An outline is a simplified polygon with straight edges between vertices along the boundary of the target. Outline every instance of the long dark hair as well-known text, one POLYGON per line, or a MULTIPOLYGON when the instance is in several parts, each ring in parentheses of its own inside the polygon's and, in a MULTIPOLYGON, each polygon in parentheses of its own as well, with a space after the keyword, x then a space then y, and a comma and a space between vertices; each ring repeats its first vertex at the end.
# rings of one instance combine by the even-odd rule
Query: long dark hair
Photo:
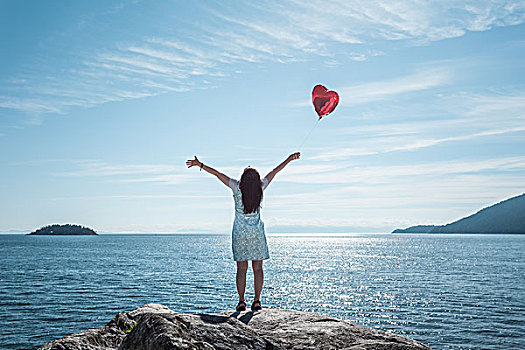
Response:
POLYGON ((243 173, 241 177, 239 186, 242 194, 242 201, 244 208, 244 213, 247 214, 254 212, 256 212, 261 202, 263 193, 261 185, 261 181, 259 173, 255 169, 251 168, 246 168, 243 173))

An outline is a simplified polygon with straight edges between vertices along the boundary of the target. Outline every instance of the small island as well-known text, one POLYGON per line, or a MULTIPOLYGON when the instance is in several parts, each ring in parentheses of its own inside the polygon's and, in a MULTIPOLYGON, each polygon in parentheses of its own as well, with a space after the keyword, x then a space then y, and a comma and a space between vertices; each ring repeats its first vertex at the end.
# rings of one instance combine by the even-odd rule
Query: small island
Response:
POLYGON ((33 232, 26 234, 29 235, 98 235, 93 229, 79 225, 69 224, 59 225, 61 224, 52 224, 54 225, 49 225, 41 228, 33 232))

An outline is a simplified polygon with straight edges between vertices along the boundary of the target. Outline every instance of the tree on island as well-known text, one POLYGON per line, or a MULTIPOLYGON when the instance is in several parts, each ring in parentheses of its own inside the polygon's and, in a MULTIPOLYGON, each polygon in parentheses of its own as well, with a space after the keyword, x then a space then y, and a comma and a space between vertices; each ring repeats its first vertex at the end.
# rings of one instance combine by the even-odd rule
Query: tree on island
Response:
POLYGON ((98 235, 95 231, 90 228, 79 225, 69 224, 59 225, 61 224, 55 224, 51 225, 48 225, 26 235, 98 235))

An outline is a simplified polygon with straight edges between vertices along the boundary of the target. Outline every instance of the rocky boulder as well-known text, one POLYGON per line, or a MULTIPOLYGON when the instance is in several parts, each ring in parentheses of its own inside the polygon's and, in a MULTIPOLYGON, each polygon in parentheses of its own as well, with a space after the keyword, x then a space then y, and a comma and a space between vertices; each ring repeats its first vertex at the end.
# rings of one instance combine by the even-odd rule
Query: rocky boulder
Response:
POLYGON ((44 345, 38 350, 108 350, 112 349, 127 350, 166 350, 171 349, 206 350, 297 349, 391 349, 395 350, 408 349, 431 349, 416 341, 389 333, 364 327, 334 318, 314 313, 273 308, 265 308, 258 312, 246 311, 241 313, 233 311, 226 311, 216 315, 196 314, 180 314, 160 304, 147 304, 128 313, 119 313, 102 328, 92 329, 55 340, 44 345))

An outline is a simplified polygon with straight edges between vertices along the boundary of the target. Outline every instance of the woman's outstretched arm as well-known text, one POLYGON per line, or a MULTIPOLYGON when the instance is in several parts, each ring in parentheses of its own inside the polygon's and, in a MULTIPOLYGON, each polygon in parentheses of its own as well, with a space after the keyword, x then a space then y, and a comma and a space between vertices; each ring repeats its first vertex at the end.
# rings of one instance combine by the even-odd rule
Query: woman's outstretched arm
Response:
POLYGON ((187 159, 186 164, 189 168, 193 166, 197 166, 201 168, 203 170, 215 176, 223 183, 227 186, 229 187, 229 182, 230 178, 227 176, 221 173, 215 169, 206 165, 198 160, 199 159, 195 156, 196 157, 192 160, 188 160, 187 159))
POLYGON ((275 168, 267 174, 265 178, 268 180, 268 184, 272 181, 275 176, 279 172, 289 163, 293 160, 301 158, 300 157, 300 152, 296 152, 288 156, 286 160, 285 160, 275 168))

